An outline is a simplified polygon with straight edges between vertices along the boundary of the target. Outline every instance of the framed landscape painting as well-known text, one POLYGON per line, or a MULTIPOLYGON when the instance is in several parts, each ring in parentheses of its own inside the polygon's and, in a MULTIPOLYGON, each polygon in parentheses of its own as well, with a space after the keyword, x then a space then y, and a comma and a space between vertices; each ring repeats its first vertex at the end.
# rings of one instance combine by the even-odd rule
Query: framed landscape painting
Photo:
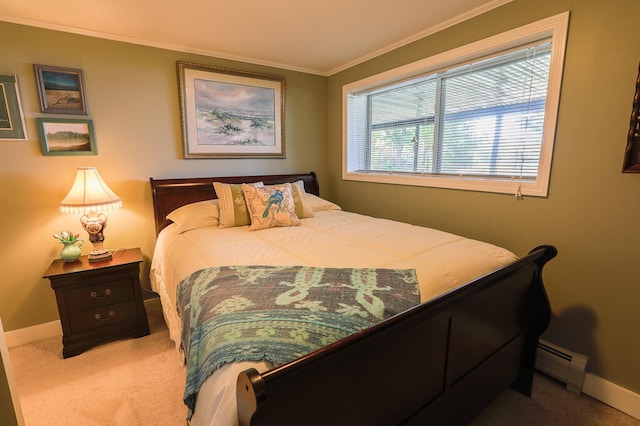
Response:
POLYGON ((80 69, 65 68, 35 64, 34 66, 41 108, 41 111, 45 113, 54 113, 86 115, 88 111, 86 102, 83 73, 80 69))
POLYGON ((285 158, 285 77, 273 76, 177 61, 179 86, 181 121, 183 136, 184 158, 285 158))
POLYGON ((16 77, 13 75, 0 75, 0 139, 22 140, 26 140, 27 136, 25 123, 21 105, 16 77))
POLYGON ((43 155, 96 155, 97 151, 92 120, 82 119, 60 119, 38 118, 36 120, 38 128, 41 148, 43 155))

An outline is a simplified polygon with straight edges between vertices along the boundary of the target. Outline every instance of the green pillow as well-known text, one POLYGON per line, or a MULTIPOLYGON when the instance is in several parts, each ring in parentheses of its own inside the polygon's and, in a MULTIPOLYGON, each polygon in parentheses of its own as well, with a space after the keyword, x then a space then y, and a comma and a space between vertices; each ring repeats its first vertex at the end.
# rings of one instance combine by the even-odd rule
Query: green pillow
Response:
MULTIPOLYGON (((243 226, 250 225, 251 221, 242 189, 242 184, 229 184, 218 182, 212 182, 219 201, 219 219, 220 227, 226 228, 238 226, 243 226)), ((253 187, 260 187, 264 186, 262 181, 248 184, 253 187)))

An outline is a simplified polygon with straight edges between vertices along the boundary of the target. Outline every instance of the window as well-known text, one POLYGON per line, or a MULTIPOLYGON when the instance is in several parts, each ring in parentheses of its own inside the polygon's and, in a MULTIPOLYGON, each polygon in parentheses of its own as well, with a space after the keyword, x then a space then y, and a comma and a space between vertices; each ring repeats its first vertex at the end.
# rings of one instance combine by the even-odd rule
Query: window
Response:
POLYGON ((344 179, 405 184, 542 196, 547 196, 568 15, 563 14, 470 45, 347 85, 343 88, 344 108, 344 179))

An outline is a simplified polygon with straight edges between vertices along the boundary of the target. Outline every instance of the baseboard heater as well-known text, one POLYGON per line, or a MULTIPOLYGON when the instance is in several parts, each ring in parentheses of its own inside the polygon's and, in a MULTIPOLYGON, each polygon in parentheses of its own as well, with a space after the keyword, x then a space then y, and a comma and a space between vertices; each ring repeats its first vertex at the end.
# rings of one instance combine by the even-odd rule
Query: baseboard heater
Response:
POLYGON ((540 339, 538 344, 535 368, 565 383, 568 390, 574 393, 580 394, 582 389, 586 372, 586 367, 588 360, 587 356, 574 352, 565 349, 540 339))

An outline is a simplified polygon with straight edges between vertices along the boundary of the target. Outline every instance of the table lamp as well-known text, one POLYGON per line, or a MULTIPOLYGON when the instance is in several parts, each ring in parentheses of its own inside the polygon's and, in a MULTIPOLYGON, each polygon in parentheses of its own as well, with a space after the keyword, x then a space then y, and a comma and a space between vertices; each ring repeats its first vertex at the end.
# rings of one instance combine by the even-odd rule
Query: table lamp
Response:
POLYGON ((93 249, 88 256, 89 262, 96 262, 111 259, 112 255, 107 249, 103 248, 104 234, 103 232, 107 224, 107 217, 104 211, 122 207, 122 201, 106 184, 95 167, 78 167, 75 179, 69 192, 60 204, 60 212, 82 214, 80 220, 84 230, 88 232, 93 249))

